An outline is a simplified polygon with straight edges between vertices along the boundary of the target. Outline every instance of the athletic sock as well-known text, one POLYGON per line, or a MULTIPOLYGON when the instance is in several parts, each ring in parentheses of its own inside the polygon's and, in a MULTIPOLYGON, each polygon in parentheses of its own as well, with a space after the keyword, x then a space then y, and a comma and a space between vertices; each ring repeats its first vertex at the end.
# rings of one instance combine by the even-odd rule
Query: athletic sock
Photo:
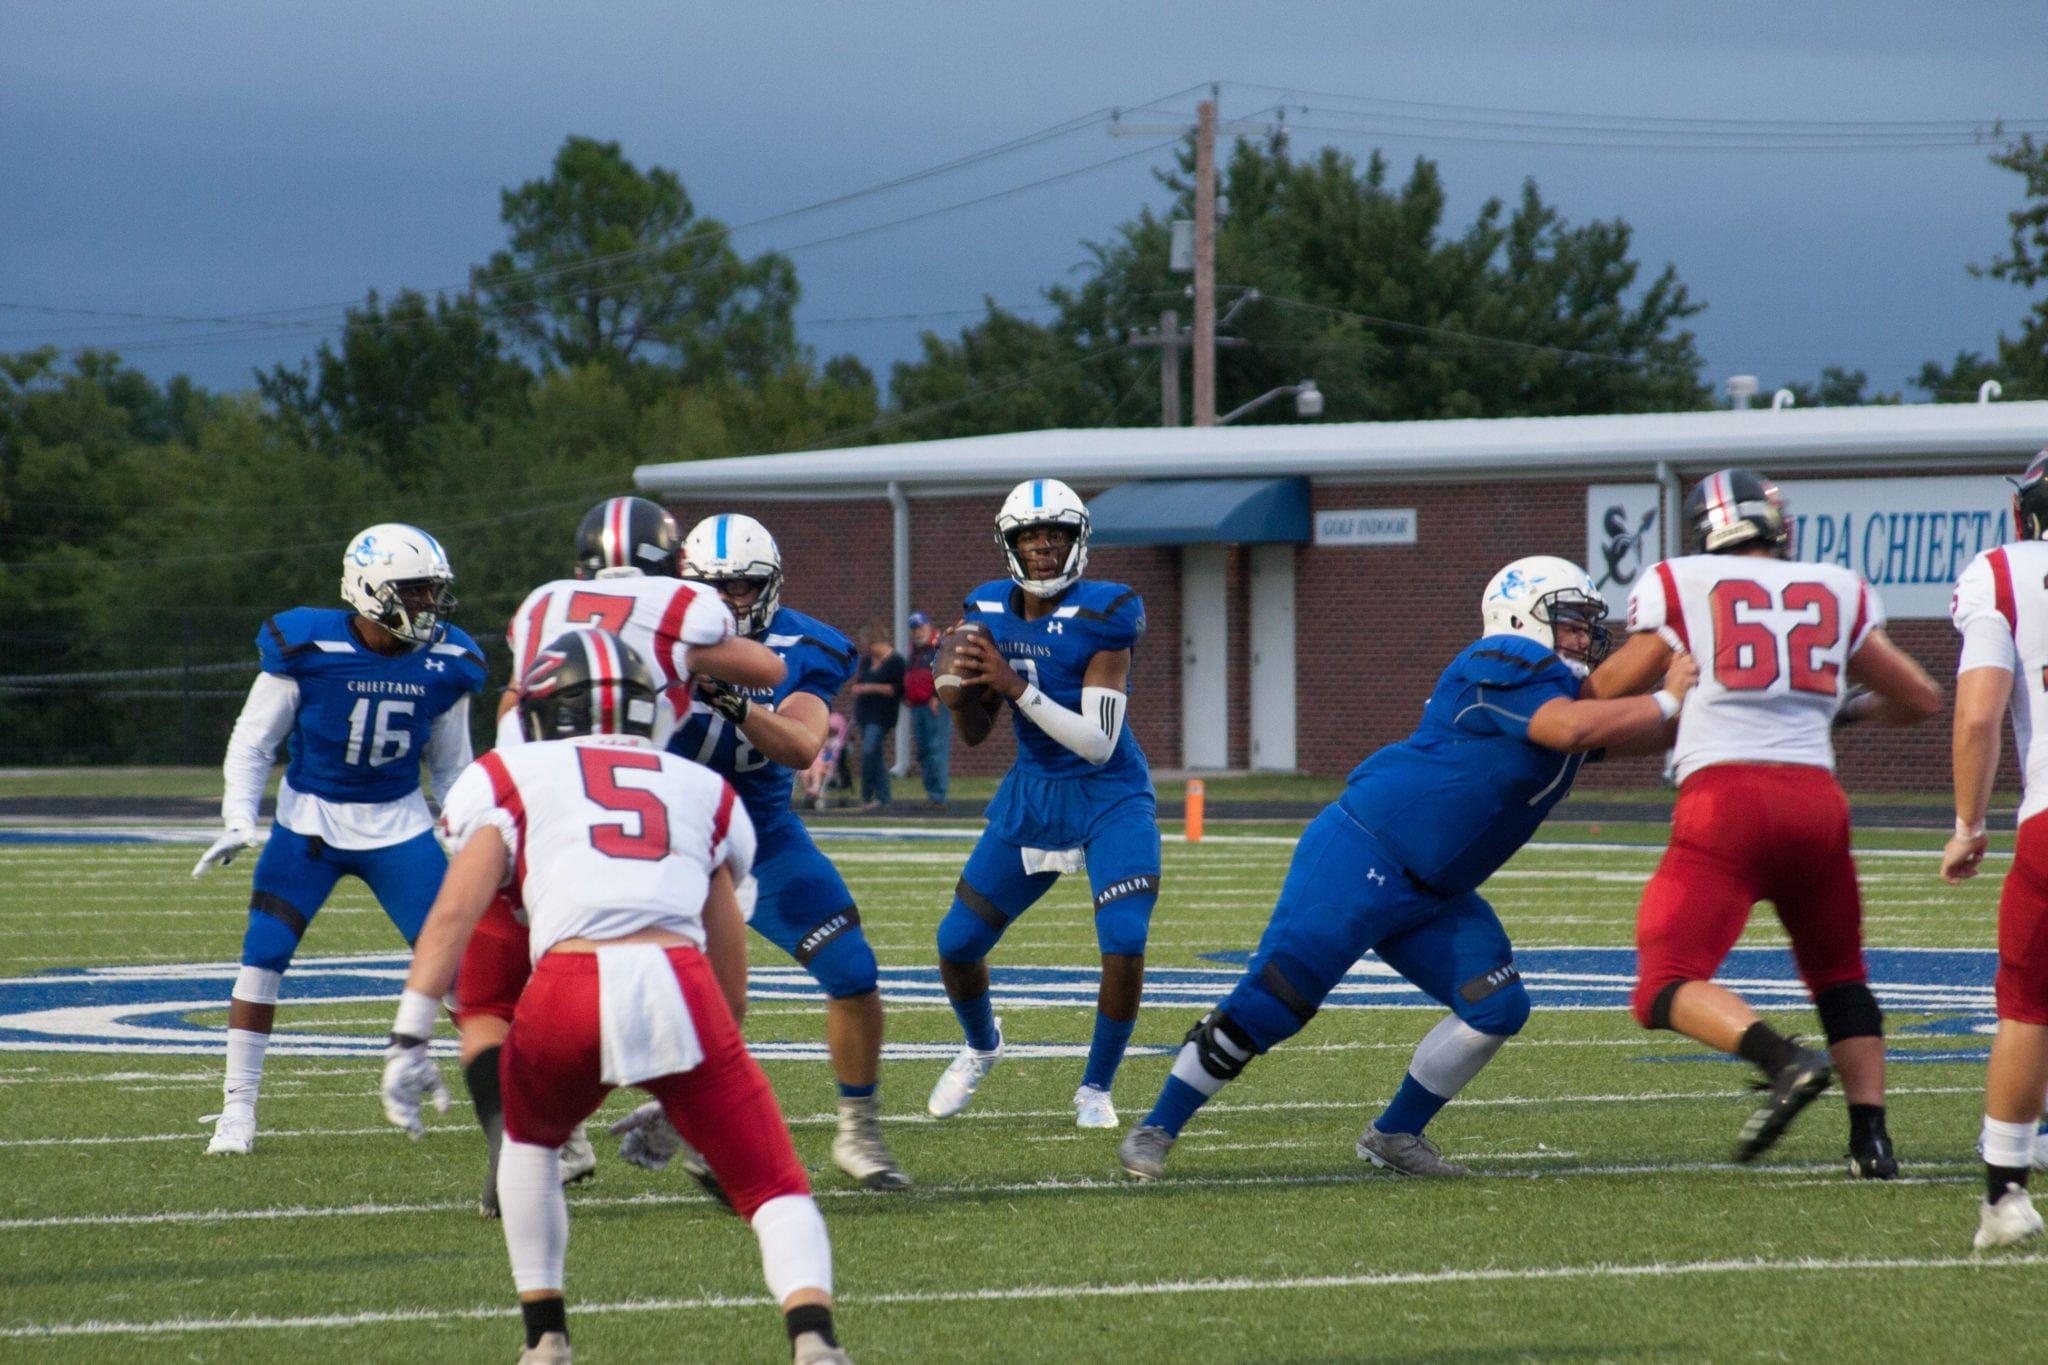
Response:
POLYGON ((1867 1145, 1875 1139, 1887 1137, 1886 1120, 1886 1106, 1852 1103, 1848 1106, 1852 1147, 1867 1145))
POLYGON ((792 1344, 803 1334, 812 1333, 821 1337, 828 1346, 837 1347, 838 1343, 834 1334, 830 1308, 823 1305, 807 1304, 791 1308, 785 1312, 785 1325, 792 1344))
POLYGON ((1373 1125, 1382 1133, 1419 1135, 1440 1110, 1448 1103, 1448 1099, 1432 1092, 1412 1075, 1407 1074, 1394 1097, 1373 1125))
POLYGON ((1987 1115, 1983 1121, 1980 1139, 1980 1149, 1986 1162, 1987 1202, 1995 1203, 2010 1186, 2027 1187, 2036 1136, 2036 1124, 2030 1121, 2011 1122, 1993 1119, 1987 1115))
POLYGON ((2000 1166, 1987 1163, 1985 1168, 1986 1176, 1986 1202, 1995 1205, 2010 1187, 2027 1188, 2030 1172, 2028 1168, 2000 1166))
POLYGON ((992 1052, 999 1046, 1000 1038, 993 1014, 989 993, 985 991, 973 1000, 951 1000, 951 1006, 959 1022, 968 1045, 978 1051, 992 1052))
POLYGON ((225 1109, 231 1112, 239 1109, 253 1113, 258 1098, 269 1034, 250 1030, 230 1029, 228 1035, 223 1101, 225 1109))
POLYGON ((1144 1121, 1145 1125, 1160 1128, 1175 1137, 1209 1097, 1177 1076, 1169 1075, 1152 1109, 1144 1121))
POLYGON ((520 1302, 525 1329, 526 1347, 536 1347, 547 1332, 559 1332, 567 1339, 565 1300, 559 1296, 520 1302))
POLYGON ((878 1090, 878 1082, 864 1085, 852 1085, 841 1081, 836 1084, 840 1099, 867 1099, 875 1097, 878 1090))
POLYGON ((1787 1066, 1793 1063, 1800 1051, 1798 1045, 1777 1032, 1764 1022, 1758 1021, 1750 1026, 1741 1037, 1737 1049, 1740 1056, 1756 1065, 1768 1075, 1774 1077, 1787 1066))
POLYGON ((1106 1092, 1110 1090, 1135 1026, 1135 1019, 1123 1021, 1112 1019, 1098 1009, 1086 1068, 1084 1073, 1083 1084, 1106 1092))
POLYGON ((503 1144, 503 1125, 499 1067, 501 1048, 495 1045, 485 1049, 463 1067, 466 1085, 472 1098, 474 1114, 487 1140, 488 1164, 485 1186, 487 1202, 494 1199, 500 1155, 503 1144))

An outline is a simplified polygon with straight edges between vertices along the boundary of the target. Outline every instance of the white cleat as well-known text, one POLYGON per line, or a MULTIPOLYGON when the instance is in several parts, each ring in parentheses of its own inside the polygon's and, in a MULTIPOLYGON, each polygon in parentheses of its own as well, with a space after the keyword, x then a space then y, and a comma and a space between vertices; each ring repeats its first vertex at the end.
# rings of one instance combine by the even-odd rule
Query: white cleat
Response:
POLYGON ((799 1335, 792 1344, 792 1365, 853 1365, 851 1357, 840 1347, 827 1343, 822 1335, 814 1332, 807 1332, 799 1335))
POLYGON ((561 1181, 564 1186, 575 1184, 589 1178, 595 1170, 596 1155, 583 1124, 578 1124, 562 1147, 557 1150, 561 1181))
POLYGON ((1077 1127, 1084 1129, 1117 1129, 1121 1124, 1113 1104, 1110 1092, 1084 1084, 1075 1093, 1072 1100, 1077 1112, 1077 1127))
POLYGON ((998 1040, 995 1050, 984 1052, 965 1045, 939 1079, 930 1094, 927 1107, 930 1114, 942 1118, 955 1116, 968 1105, 985 1077, 1001 1057, 1003 1046, 1001 1019, 996 1018, 998 1040))
POLYGON ((565 1334, 558 1332, 546 1332, 535 1346, 524 1348, 518 1360, 518 1365, 571 1365, 572 1360, 571 1347, 565 1334))
POLYGON ((1357 1156, 1369 1161, 1376 1167, 1404 1175, 1422 1177, 1463 1177, 1471 1174, 1469 1167, 1444 1159, 1437 1145, 1421 1135, 1383 1133, 1370 1123, 1355 1145, 1357 1156))
POLYGON ((2043 1217, 2033 1206, 2027 1189, 2010 1185, 1997 1202, 1980 1204, 1980 1224, 1973 1241, 1974 1248, 1979 1251, 2018 1244, 2040 1236, 2044 1230, 2043 1217))
POLYGON ((256 1124, 254 1112, 224 1112, 217 1120, 213 1134, 206 1150, 207 1155, 248 1155, 252 1152, 256 1134, 256 1124))

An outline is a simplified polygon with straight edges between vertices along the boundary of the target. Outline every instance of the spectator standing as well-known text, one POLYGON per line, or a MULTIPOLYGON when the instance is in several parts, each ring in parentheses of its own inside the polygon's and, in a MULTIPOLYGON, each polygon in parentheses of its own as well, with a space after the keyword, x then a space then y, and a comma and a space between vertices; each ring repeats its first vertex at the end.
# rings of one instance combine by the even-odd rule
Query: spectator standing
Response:
POLYGON ((847 690, 854 696, 854 716, 861 747, 863 810, 879 809, 890 802, 890 763, 887 740, 896 725, 907 671, 904 658, 893 650, 890 628, 882 621, 873 621, 861 632, 865 652, 853 685, 847 690))
POLYGON ((936 698, 934 666, 939 634, 927 614, 920 611, 909 616, 912 644, 904 686, 903 705, 908 714, 918 767, 929 806, 944 806, 947 797, 951 731, 950 718, 936 698))

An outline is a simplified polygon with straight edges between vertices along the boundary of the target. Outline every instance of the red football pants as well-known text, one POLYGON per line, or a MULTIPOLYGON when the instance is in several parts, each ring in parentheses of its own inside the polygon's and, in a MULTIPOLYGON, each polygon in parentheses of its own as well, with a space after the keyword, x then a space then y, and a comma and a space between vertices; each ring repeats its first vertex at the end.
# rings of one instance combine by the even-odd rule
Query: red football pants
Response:
POLYGON ((1630 1005, 1636 1020, 1648 1028, 1652 1004, 1668 985, 1712 978, 1738 940, 1757 901, 1770 899, 1790 939, 1797 968, 1811 995, 1868 979, 1862 955, 1860 895, 1851 850, 1847 799, 1829 771, 1807 765, 1717 764, 1694 773, 1680 786, 1669 847, 1644 892, 1637 921, 1638 975, 1630 1005))
POLYGON ((1998 939, 1999 961, 1995 985, 1997 1016, 2006 1020, 2048 1026, 2048 820, 2035 815, 2020 826, 2013 864, 2005 879, 2000 895, 1998 939))
MULTIPOLYGON (((783 1195, 809 1193, 808 1182, 767 1078, 746 1048, 707 959, 693 947, 679 945, 666 950, 704 1052, 704 1060, 690 1071, 657 1078, 639 1086, 654 1096, 683 1138, 707 1160, 739 1215, 748 1221, 764 1202, 783 1195)), ((592 953, 551 952, 538 961, 519 1003, 499 1061, 506 1136, 513 1141, 558 1148, 614 1088, 601 1080, 598 958, 592 953)))
POLYGON ((455 1015, 458 1026, 477 1016, 491 1016, 510 1022, 531 971, 529 930, 514 914, 509 897, 502 892, 494 897, 475 927, 459 965, 455 988, 457 1000, 455 1015))

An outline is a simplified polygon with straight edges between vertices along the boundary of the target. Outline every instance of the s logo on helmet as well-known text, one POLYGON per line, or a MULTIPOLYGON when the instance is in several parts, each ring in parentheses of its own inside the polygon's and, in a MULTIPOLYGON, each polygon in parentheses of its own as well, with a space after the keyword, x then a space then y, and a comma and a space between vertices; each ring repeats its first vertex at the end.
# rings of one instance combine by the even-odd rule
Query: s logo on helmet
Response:
POLYGON ((1504 576, 1494 595, 1495 599, 1510 600, 1547 579, 1543 576, 1527 577, 1520 569, 1511 569, 1504 576))
POLYGON ((365 535, 362 539, 350 552, 350 560, 359 567, 366 568, 378 563, 390 564, 394 557, 391 552, 380 550, 375 535, 365 535))

